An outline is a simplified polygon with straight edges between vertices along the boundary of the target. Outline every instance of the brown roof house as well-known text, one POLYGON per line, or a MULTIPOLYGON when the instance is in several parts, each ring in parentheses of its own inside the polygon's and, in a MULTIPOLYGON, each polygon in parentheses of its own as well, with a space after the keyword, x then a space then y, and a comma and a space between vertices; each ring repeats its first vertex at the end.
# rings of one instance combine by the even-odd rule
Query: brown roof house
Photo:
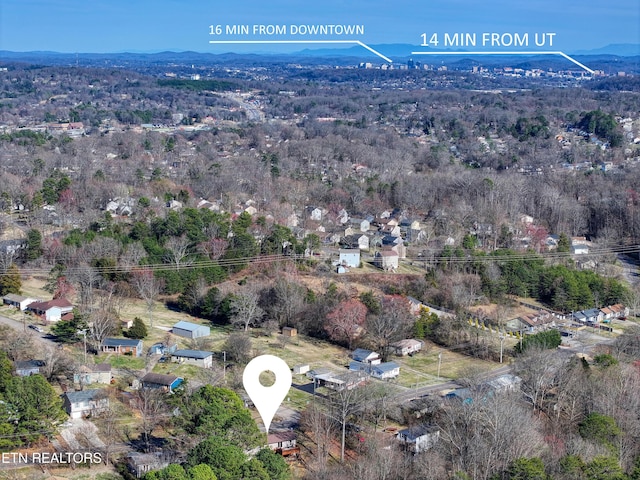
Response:
POLYGON ((53 322, 60 321, 65 315, 73 313, 73 305, 67 300, 63 298, 59 298, 43 302, 32 302, 27 307, 28 310, 39 316, 44 320, 48 322, 53 322))
POLYGON ((399 266, 399 256, 397 252, 390 250, 383 250, 376 253, 374 262, 377 267, 382 269, 386 271, 396 271, 399 266))
POLYGON ((165 392, 169 393, 173 393, 173 390, 183 383, 183 379, 174 375, 170 375, 153 373, 148 373, 141 379, 142 387, 145 388, 149 388, 160 389, 165 392))
POLYGON ((269 448, 279 454, 285 457, 298 454, 300 450, 297 446, 295 431, 286 431, 284 432, 277 432, 268 435, 268 439, 267 440, 269 448))

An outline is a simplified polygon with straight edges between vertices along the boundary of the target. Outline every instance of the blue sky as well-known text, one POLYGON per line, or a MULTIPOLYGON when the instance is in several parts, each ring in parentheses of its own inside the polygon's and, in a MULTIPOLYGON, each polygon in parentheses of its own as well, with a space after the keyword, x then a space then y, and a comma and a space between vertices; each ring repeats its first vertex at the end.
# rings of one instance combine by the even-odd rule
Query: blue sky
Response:
MULTIPOLYGON (((555 33, 553 49, 569 52, 599 48, 609 44, 626 43, 640 44, 640 2, 636 0, 603 1, 599 0, 414 0, 325 0, 319 1, 297 0, 189 0, 0 0, 0 50, 26 51, 45 50, 64 52, 153 52, 166 50, 210 52, 241 51, 241 47, 210 45, 209 25, 260 24, 294 25, 305 24, 350 24, 365 25, 365 34, 352 39, 369 44, 396 43, 421 44, 421 33, 438 34, 442 40, 445 33, 476 33, 480 45, 480 35, 485 32, 529 34, 532 43, 534 33, 555 33)), ((308 46, 278 46, 262 48, 271 51, 299 50, 308 46)), ((222 37, 217 39, 255 39, 255 37, 222 37)), ((310 39, 336 39, 336 37, 306 37, 310 39)), ((270 39, 292 39, 287 36, 270 39)))

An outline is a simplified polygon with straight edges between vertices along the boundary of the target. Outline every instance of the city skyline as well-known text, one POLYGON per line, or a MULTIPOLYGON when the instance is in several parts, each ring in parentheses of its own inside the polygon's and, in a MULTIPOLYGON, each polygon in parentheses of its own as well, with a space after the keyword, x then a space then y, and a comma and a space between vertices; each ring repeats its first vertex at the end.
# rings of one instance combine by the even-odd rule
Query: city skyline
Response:
MULTIPOLYGON (((515 38, 525 38, 534 47, 534 37, 544 35, 555 43, 543 47, 568 53, 583 50, 597 49, 612 44, 640 44, 640 4, 635 0, 622 0, 604 5, 594 0, 579 1, 569 0, 538 0, 520 3, 497 0, 480 4, 471 0, 440 0, 425 4, 400 0, 389 7, 388 3, 377 0, 366 2, 359 0, 347 1, 329 0, 320 4, 302 4, 284 0, 265 2, 242 0, 233 4, 218 2, 200 2, 186 4, 177 0, 133 0, 126 2, 120 0, 83 2, 76 0, 4 0, 0 9, 0 49, 14 51, 52 51, 70 53, 156 52, 168 50, 213 53, 257 51, 288 52, 317 47, 303 41, 347 40, 373 44, 403 43, 417 46, 432 38, 439 40, 437 48, 460 47, 495 48, 497 44, 482 44, 483 34, 511 35, 515 38), (356 35, 301 35, 291 27, 309 25, 355 25, 361 27, 356 35), (237 41, 302 41, 297 43, 257 45, 223 44, 210 44, 210 40, 237 41), (454 44, 444 45, 445 36, 452 40, 457 33, 460 38, 477 38, 476 45, 454 44), (279 26, 282 30, 271 33, 253 28, 257 26, 279 26), (243 25, 249 29, 249 33, 238 33, 243 25)), ((526 45, 504 45, 498 42, 498 48, 508 49, 526 45)))

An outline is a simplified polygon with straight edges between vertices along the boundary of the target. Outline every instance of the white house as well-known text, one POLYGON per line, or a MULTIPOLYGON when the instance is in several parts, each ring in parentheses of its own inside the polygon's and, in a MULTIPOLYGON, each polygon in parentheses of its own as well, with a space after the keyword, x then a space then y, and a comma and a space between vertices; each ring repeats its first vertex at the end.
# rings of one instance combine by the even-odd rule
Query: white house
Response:
POLYGON ((386 380, 395 378, 399 376, 400 370, 400 366, 394 362, 386 362, 371 366, 370 375, 381 380, 386 380))
POLYGON ((424 425, 420 425, 398 431, 396 439, 401 442, 404 448, 414 453, 420 453, 427 450, 435 445, 439 438, 439 430, 436 426, 424 425))
POLYGON ((176 350, 171 357, 173 362, 183 363, 195 365, 204 368, 211 368, 213 363, 213 353, 208 351, 194 350, 176 350))
POLYGON ((31 311, 45 320, 49 322, 53 322, 61 320, 62 316, 72 312, 73 306, 69 301, 63 298, 56 299, 44 302, 35 302, 31 303, 27 306, 27 310, 31 311))
POLYGON ((285 457, 298 454, 300 450, 297 444, 295 431, 286 431, 284 432, 277 432, 268 435, 267 440, 269 448, 275 452, 285 457))
POLYGON ((3 303, 8 305, 12 305, 22 311, 26 310, 29 304, 36 302, 36 299, 15 294, 8 294, 3 297, 3 303))
POLYGON ((109 405, 109 398, 106 390, 102 389, 91 389, 80 391, 66 392, 63 397, 64 409, 72 419, 78 419, 86 416, 98 414, 108 409, 109 405))
POLYGON ((356 268, 360 266, 360 249, 340 249, 339 254, 339 259, 338 264, 348 267, 356 268))
POLYGON ((89 385, 95 383, 110 384, 112 378, 111 365, 106 363, 99 364, 95 364, 83 365, 79 367, 77 372, 73 375, 74 383, 82 385, 89 385))
POLYGON ((380 355, 376 352, 362 348, 358 348, 352 352, 351 357, 355 362, 357 362, 374 365, 378 364, 382 361, 380 355))
POLYGON ((382 269, 386 271, 392 270, 397 270, 399 266, 399 255, 395 251, 389 250, 384 250, 382 251, 376 252, 375 259, 375 263, 377 267, 382 269))
POLYGON ((370 222, 366 219, 356 218, 352 218, 349 222, 353 228, 360 230, 362 232, 367 232, 370 228, 370 222))
POLYGON ((399 356, 413 355, 421 350, 423 346, 423 342, 415 339, 405 339, 394 343, 390 345, 394 350, 395 354, 399 356))

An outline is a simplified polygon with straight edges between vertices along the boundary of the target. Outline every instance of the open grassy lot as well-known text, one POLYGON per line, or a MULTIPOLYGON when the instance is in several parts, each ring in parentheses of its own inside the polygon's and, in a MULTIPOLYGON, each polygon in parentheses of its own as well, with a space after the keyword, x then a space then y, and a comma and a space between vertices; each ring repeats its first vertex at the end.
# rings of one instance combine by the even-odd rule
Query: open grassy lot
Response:
MULTIPOLYGON (((154 343, 170 341, 177 344, 179 348, 197 348, 214 351, 218 367, 222 367, 221 356, 226 339, 235 329, 231 326, 212 325, 207 321, 183 313, 169 310, 163 302, 157 301, 152 311, 153 326, 151 326, 146 304, 140 299, 128 299, 121 305, 121 319, 142 318, 148 328, 148 336, 143 340, 145 351, 154 343), (211 326, 211 336, 197 342, 171 334, 171 327, 180 320, 211 326)), ((345 372, 349 361, 349 352, 345 349, 320 340, 299 335, 285 339, 280 333, 265 337, 260 329, 249 332, 252 344, 251 356, 270 354, 279 356, 291 367, 298 364, 308 364, 311 369, 322 367, 329 368, 337 372, 345 372)), ((401 365, 400 377, 393 383, 402 388, 433 384, 462 376, 471 369, 490 370, 498 365, 458 354, 427 343, 423 351, 411 357, 394 357, 390 359, 401 365), (438 354, 442 352, 442 358, 439 366, 438 354)), ((149 366, 146 357, 138 358, 125 355, 101 354, 92 358, 96 362, 107 362, 117 369, 143 370, 149 366)), ((157 373, 170 373, 189 379, 199 375, 199 366, 170 363, 156 363, 152 370, 157 373)), ((46 278, 31 278, 23 280, 23 293, 38 298, 51 298, 50 294, 43 289, 46 278)), ((293 389, 290 396, 292 404, 301 407, 306 404, 308 393, 293 389)), ((1 307, 1 313, 20 320, 23 314, 10 307, 1 307)), ((308 384, 306 377, 294 375, 294 384, 308 384)), ((233 383, 234 375, 228 375, 228 384, 233 383)), ((237 373, 234 380, 237 385, 237 373)))

